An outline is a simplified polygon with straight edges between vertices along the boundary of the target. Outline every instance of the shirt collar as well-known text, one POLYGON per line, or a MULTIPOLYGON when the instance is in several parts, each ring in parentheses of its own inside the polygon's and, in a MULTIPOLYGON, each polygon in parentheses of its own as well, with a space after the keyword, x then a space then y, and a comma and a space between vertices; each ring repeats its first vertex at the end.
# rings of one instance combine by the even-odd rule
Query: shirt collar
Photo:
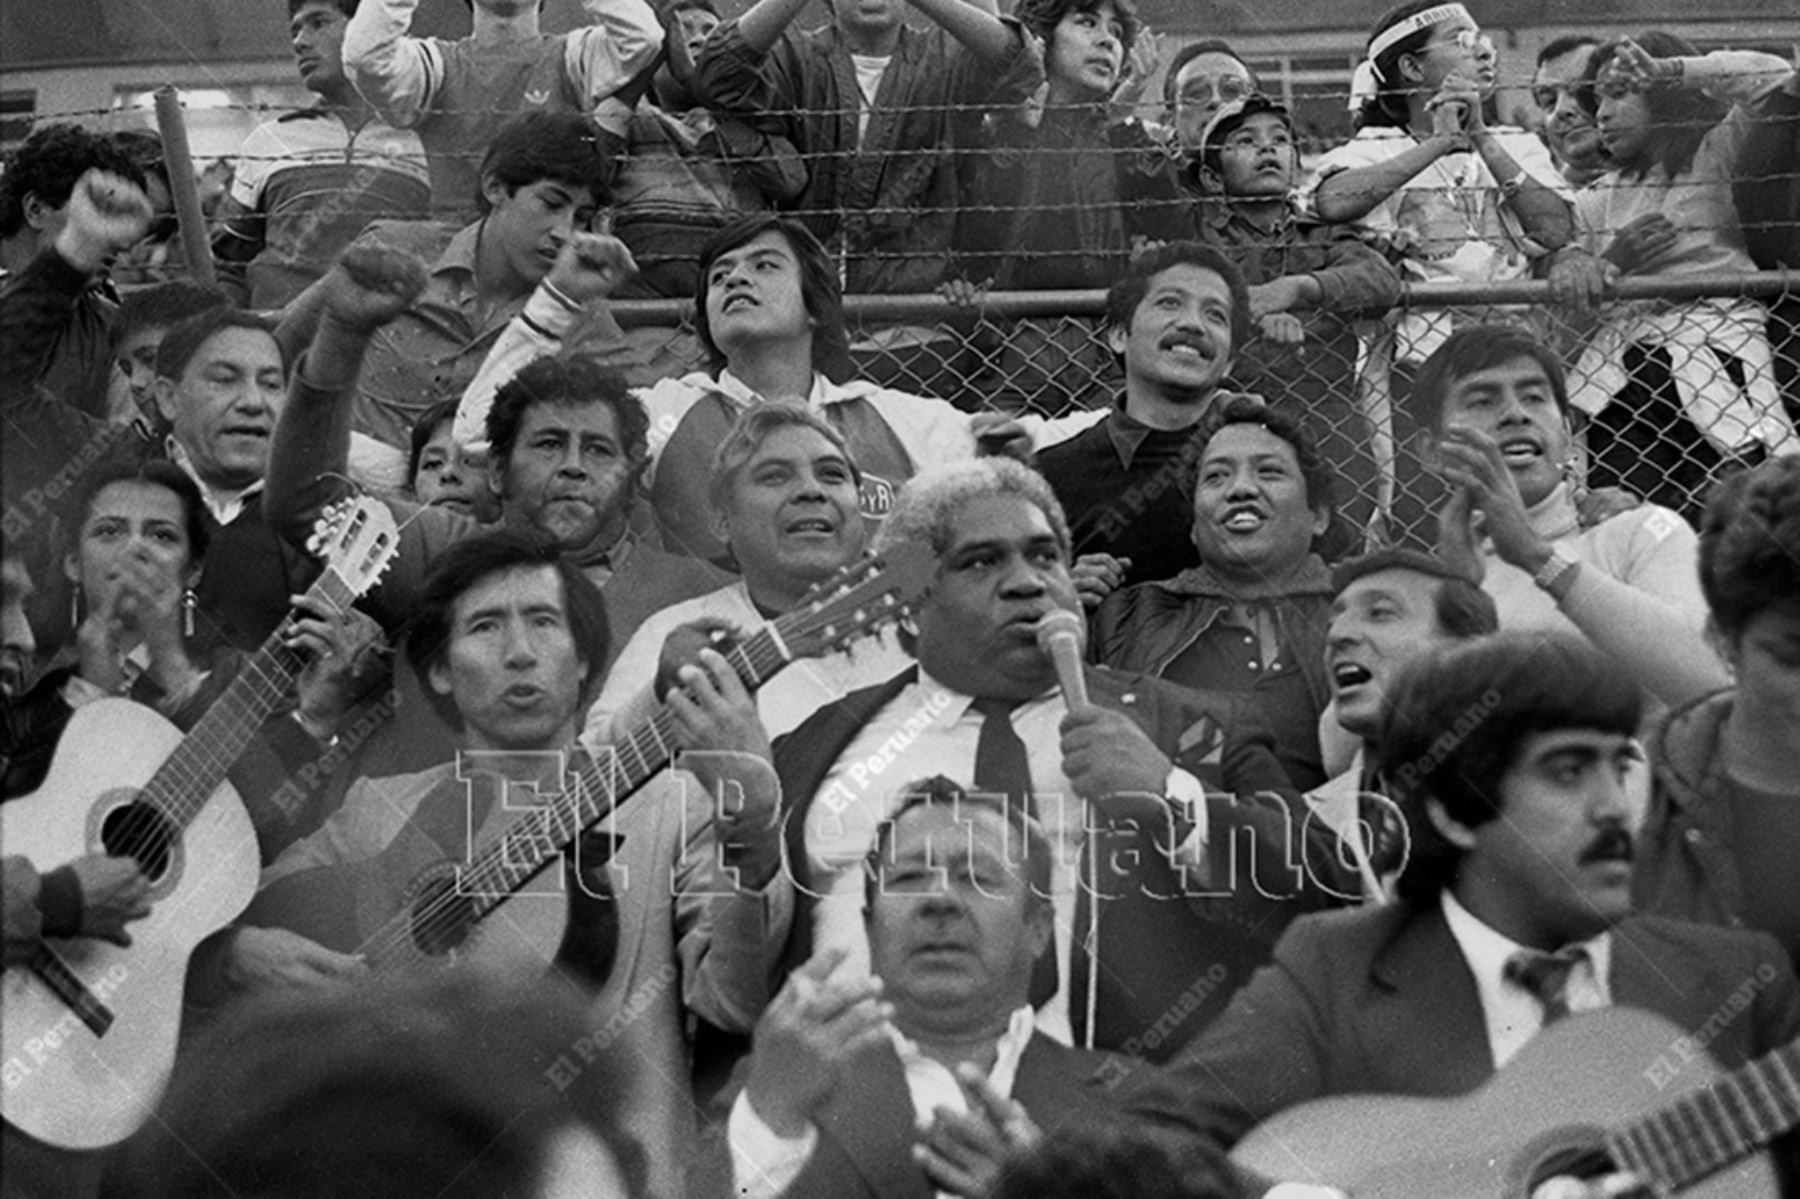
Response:
MULTIPOLYGON (((808 406, 816 410, 833 404, 864 397, 878 389, 871 384, 855 381, 842 385, 834 383, 822 374, 815 371, 807 402, 808 406)), ((722 369, 715 383, 718 390, 745 406, 761 403, 766 399, 727 369, 722 369)))
POLYGON ((228 525, 242 513, 248 500, 259 492, 264 485, 264 479, 257 479, 244 488, 235 490, 215 487, 202 478, 192 464, 192 459, 172 433, 166 439, 165 446, 169 459, 196 483, 209 512, 221 526, 228 525))
MULTIPOLYGON (((1006 1030, 997 1041, 995 1063, 989 1074, 989 1082, 1000 1095, 1011 1095, 1019 1061, 1035 1030, 1035 1011, 1030 1005, 1023 1005, 1012 1013, 1006 1030)), ((924 1061, 927 1057, 914 1041, 907 1037, 890 1022, 885 1027, 903 1067, 924 1061)))
MULTIPOLYGON (((976 697, 947 686, 932 677, 920 666, 917 673, 917 686, 928 699, 924 708, 932 722, 942 729, 951 729, 968 713, 976 697)), ((1060 690, 1054 686, 1037 696, 1019 702, 1021 708, 1060 697, 1060 690)))
POLYGON ((430 268, 431 275, 461 273, 471 276, 475 275, 479 243, 487 218, 483 217, 458 231, 450 240, 430 268))
MULTIPOLYGON (((1475 916, 1446 888, 1441 894, 1442 908, 1447 924, 1483 994, 1496 990, 1503 984, 1505 964, 1517 952, 1537 952, 1508 938, 1475 916)), ((1578 948, 1585 951, 1595 979, 1605 988, 1605 981, 1610 975, 1611 929, 1589 940, 1558 948, 1578 948)))

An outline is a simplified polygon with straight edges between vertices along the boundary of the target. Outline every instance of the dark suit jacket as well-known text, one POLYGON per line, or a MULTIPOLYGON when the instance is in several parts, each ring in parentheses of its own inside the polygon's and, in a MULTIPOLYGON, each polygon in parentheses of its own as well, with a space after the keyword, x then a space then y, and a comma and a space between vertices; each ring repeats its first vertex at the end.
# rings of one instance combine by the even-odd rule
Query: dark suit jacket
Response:
MULTIPOLYGON (((782 1199, 932 1199, 936 1192, 910 1154, 917 1137, 912 1103, 898 1057, 885 1042, 861 1055, 843 1070, 843 1082, 815 1118, 821 1135, 815 1153, 782 1199)), ((1012 1093, 1049 1137, 1069 1128, 1092 1128, 1121 1120, 1105 1069, 1111 1055, 1071 1049, 1036 1033, 1021 1056, 1012 1093)))
MULTIPOLYGON (((1231 993, 1268 954, 1283 927, 1295 914, 1357 894, 1354 880, 1335 859, 1332 840, 1271 789, 1260 797, 1219 792, 1209 797, 1209 884, 1204 895, 1183 881, 1158 843, 1169 844, 1170 828, 1162 810, 1142 805, 1120 816, 1106 835, 1102 902, 1098 902, 1101 952, 1094 1046, 1165 1061, 1223 1008, 1231 993)), ((822 781, 860 730, 902 692, 916 674, 910 670, 885 683, 853 693, 817 712, 773 747, 782 787, 787 848, 799 899, 786 953, 789 969, 810 957, 813 899, 804 836, 807 812, 822 781)), ((1272 762, 1260 745, 1248 764, 1220 758, 1225 731, 1179 687, 1148 676, 1102 668, 1086 669, 1091 701, 1128 714, 1167 756, 1211 786, 1257 779, 1261 764, 1272 762)))
MULTIPOLYGON (((1132 1095, 1128 1105, 1155 1119, 1194 1129, 1227 1149, 1264 1118, 1304 1101, 1336 1094, 1380 1092, 1427 1097, 1450 1097, 1474 1090, 1494 1073, 1477 986, 1436 901, 1313 915, 1294 923, 1276 948, 1273 963, 1258 972, 1176 1069, 1132 1095)), ((1780 946, 1766 934, 1635 915, 1616 927, 1609 983, 1614 1004, 1650 1010, 1689 1030, 1699 1029, 1748 978, 1772 977, 1743 1015, 1727 1022, 1707 1047, 1722 1068, 1734 1068, 1800 1035, 1800 986, 1780 946)))

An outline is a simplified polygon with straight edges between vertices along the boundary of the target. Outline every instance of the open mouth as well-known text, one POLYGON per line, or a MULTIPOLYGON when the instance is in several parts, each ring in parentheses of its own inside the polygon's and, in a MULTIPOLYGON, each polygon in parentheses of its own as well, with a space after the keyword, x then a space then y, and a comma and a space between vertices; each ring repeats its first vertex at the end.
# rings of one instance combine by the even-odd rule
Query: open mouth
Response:
POLYGON ((721 312, 730 312, 740 307, 754 307, 756 303, 755 299, 747 293, 738 293, 727 297, 721 306, 721 312))
POLYGON ((784 531, 789 534, 832 536, 836 531, 836 525, 822 517, 808 517, 794 520, 787 524, 784 531))
POLYGON ((1178 335, 1165 340, 1162 345, 1162 349, 1173 358, 1199 364, 1210 362, 1212 356, 1210 346, 1204 343, 1185 336, 1178 335))
POLYGON ((1544 455, 1544 448, 1535 439, 1525 438, 1515 438, 1501 441, 1499 447, 1503 459, 1509 466, 1518 465, 1529 465, 1541 459, 1544 455))
POLYGON ((1374 676, 1369 669, 1358 663, 1346 661, 1337 663, 1332 667, 1333 683, 1340 689, 1348 689, 1358 687, 1371 682, 1374 676))
POLYGON ((1228 510, 1220 524, 1228 532, 1241 534, 1254 532, 1262 528, 1267 522, 1267 517, 1259 508, 1248 506, 1241 506, 1228 510))

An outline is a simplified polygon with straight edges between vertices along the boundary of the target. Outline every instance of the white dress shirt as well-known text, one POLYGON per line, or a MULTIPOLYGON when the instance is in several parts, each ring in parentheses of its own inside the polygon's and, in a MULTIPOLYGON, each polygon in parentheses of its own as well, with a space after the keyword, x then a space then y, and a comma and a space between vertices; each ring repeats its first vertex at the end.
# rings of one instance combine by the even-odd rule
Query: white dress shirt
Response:
MULTIPOLYGON (((1506 962, 1518 951, 1535 952, 1499 933, 1470 913, 1447 889, 1442 894, 1443 913, 1475 979, 1496 1070, 1508 1063, 1543 1027, 1544 1011, 1540 1000, 1528 990, 1505 977, 1506 962)), ((1609 1007, 1612 1003, 1609 986, 1611 931, 1569 947, 1582 949, 1586 956, 1571 971, 1564 991, 1571 1014, 1609 1007)))
MULTIPOLYGON (((754 1109, 745 1090, 736 1097, 728 1121, 728 1139, 732 1149, 735 1190, 740 1199, 774 1199, 797 1179, 816 1149, 819 1133, 812 1124, 797 1138, 784 1138, 771 1129, 754 1109)), ((928 1055, 890 1024, 886 1027, 900 1061, 913 1106, 916 1126, 922 1134, 929 1129, 939 1107, 962 1113, 968 1110, 963 1090, 950 1068, 928 1055)), ((1019 1061, 1035 1030, 1034 1012, 1028 1005, 1013 1012, 1006 1032, 998 1039, 996 1061, 987 1079, 998 1095, 1011 1097, 1019 1061)))
MULTIPOLYGON (((848 955, 839 971, 865 976, 871 969, 863 919, 864 887, 862 865, 880 826, 900 806, 906 784, 940 774, 971 788, 982 716, 972 709, 973 698, 934 681, 922 672, 850 742, 821 783, 805 818, 804 841, 814 889, 820 894, 813 933, 814 952, 840 946, 848 955)), ((1011 719, 1032 767, 1035 806, 1052 852, 1051 888, 1056 952, 1063 986, 1038 1014, 1038 1029, 1064 1044, 1074 1044, 1068 989, 1085 807, 1062 771, 1060 724, 1067 710, 1061 691, 1054 689, 1015 708, 1011 719)), ((1184 861, 1197 861, 1206 838, 1204 788, 1191 774, 1178 768, 1170 773, 1164 792, 1184 803, 1196 829, 1179 849, 1184 861)))

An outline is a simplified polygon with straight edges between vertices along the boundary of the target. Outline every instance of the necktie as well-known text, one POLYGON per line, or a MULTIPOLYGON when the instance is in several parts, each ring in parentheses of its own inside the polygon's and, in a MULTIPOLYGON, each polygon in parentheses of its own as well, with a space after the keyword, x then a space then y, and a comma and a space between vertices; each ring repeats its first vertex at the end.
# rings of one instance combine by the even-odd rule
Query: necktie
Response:
MULTIPOLYGON (((983 717, 977 743, 973 782, 976 791, 1004 794, 1009 814, 1017 810, 1034 820, 1037 816, 1026 749, 1012 724, 1012 712, 1024 702, 979 696, 971 702, 971 708, 983 717)), ((1040 1007, 1054 997, 1061 985, 1055 937, 1034 965, 1029 998, 1033 1007, 1040 1007)))
POLYGON ((1508 958, 1504 970, 1505 979, 1532 994, 1543 1007, 1546 1027, 1570 1014, 1567 992, 1567 986, 1572 970, 1586 958, 1586 950, 1579 948, 1570 948, 1551 954, 1528 950, 1518 951, 1508 958))

